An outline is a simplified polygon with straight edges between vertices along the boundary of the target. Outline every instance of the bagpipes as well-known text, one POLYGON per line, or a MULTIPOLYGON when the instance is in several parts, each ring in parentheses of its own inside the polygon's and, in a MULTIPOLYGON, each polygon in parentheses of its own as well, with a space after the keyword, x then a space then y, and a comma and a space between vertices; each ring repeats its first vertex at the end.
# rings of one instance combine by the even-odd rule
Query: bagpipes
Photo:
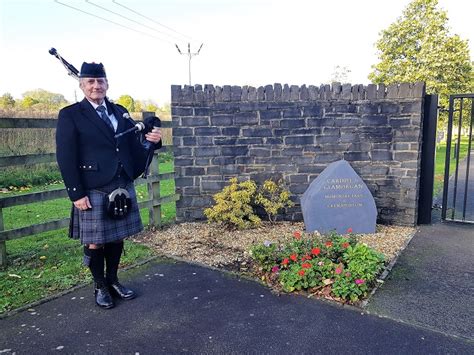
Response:
MULTIPOLYGON (((142 176, 144 179, 148 175, 149 167, 153 159, 154 149, 154 143, 146 140, 145 135, 153 130, 151 129, 161 127, 161 120, 155 116, 146 117, 143 122, 137 122, 132 119, 128 112, 123 112, 122 117, 131 123, 132 127, 122 132, 116 134, 115 137, 117 139, 129 133, 140 133, 140 142, 146 154, 146 157, 144 169, 142 176)), ((68 75, 79 81, 79 72, 73 65, 68 62, 59 54, 55 48, 50 48, 49 53, 58 59, 68 72, 68 75)))

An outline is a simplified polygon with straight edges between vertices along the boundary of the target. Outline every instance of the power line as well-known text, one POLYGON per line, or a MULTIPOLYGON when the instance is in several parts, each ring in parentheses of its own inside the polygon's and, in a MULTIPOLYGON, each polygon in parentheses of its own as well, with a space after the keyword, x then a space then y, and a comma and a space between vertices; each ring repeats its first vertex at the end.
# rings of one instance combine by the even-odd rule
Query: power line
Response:
MULTIPOLYGON (((135 29, 116 22, 100 16, 93 14, 83 10, 64 3, 58 0, 54 1, 59 4, 77 11, 113 24, 132 31, 172 44, 174 44, 168 40, 154 36, 148 33, 141 31, 135 29)), ((106 8, 96 4, 89 0, 85 0, 87 3, 124 18, 130 21, 151 29, 155 31, 170 37, 177 38, 169 34, 161 32, 153 28, 143 24, 106 8)), ((191 85, 191 60, 193 56, 199 55, 200 51, 203 46, 202 42, 197 52, 192 53, 190 48, 190 44, 188 41, 188 53, 182 53, 180 49, 176 43, 175 45, 180 55, 188 55, 188 65, 189 85, 191 85)), ((151 21, 159 25, 167 28, 174 32, 179 34, 184 37, 191 38, 153 20, 121 4, 114 0, 111 1, 116 4, 125 8, 130 11, 151 21)))
POLYGON ((96 4, 89 0, 85 0, 85 2, 89 3, 89 4, 97 7, 111 13, 123 18, 139 25, 150 29, 156 32, 175 39, 180 40, 180 38, 158 30, 152 27, 134 20, 119 13, 113 11, 97 4, 96 4))
POLYGON ((173 43, 165 39, 157 37, 145 32, 137 30, 132 28, 113 21, 94 14, 85 11, 72 6, 61 2, 57 0, 55 0, 55 2, 64 6, 86 14, 100 19, 104 21, 109 22, 116 25, 127 29, 147 36, 166 42, 170 44, 174 44, 173 43))
POLYGON ((158 22, 153 19, 142 14, 122 4, 115 0, 112 0, 112 2, 119 6, 120 6, 144 18, 169 30, 184 37, 194 41, 195 40, 191 37, 177 31, 169 27, 158 22))

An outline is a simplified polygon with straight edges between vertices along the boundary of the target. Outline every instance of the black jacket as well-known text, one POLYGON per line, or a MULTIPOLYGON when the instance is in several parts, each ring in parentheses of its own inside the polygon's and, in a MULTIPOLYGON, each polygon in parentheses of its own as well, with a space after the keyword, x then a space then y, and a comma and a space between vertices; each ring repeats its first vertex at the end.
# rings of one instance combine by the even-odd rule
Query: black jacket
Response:
MULTIPOLYGON (((133 123, 123 117, 127 110, 122 106, 111 103, 106 99, 107 108, 109 113, 113 113, 118 121, 117 132, 113 132, 101 119, 87 99, 64 108, 59 113, 56 134, 56 153, 58 163, 70 200, 75 201, 87 195, 87 190, 104 186, 112 180, 121 162, 128 176, 133 179, 137 178, 144 170, 148 152, 139 141, 139 134, 131 133, 126 134, 115 140, 114 135, 133 127, 133 123)), ((154 149, 160 148, 163 143, 154 144, 154 149)))

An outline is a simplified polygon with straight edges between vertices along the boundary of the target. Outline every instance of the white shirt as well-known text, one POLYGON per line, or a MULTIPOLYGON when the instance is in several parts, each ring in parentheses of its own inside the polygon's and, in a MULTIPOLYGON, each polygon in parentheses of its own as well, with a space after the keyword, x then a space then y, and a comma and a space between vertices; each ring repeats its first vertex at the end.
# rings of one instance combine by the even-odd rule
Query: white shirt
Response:
POLYGON ((114 128, 114 131, 117 131, 118 123, 118 122, 113 113, 109 113, 106 105, 104 100, 101 105, 97 105, 97 104, 93 102, 88 100, 96 111, 99 116, 99 114, 96 110, 98 106, 103 106, 105 109, 105 113, 106 113, 114 128))

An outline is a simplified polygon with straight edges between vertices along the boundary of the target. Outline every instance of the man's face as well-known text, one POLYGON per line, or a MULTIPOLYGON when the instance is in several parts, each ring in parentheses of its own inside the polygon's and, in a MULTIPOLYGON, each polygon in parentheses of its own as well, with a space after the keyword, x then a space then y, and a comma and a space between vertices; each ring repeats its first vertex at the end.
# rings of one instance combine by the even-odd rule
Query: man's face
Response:
POLYGON ((80 82, 80 86, 86 98, 91 101, 97 104, 101 104, 105 98, 108 87, 108 83, 106 78, 81 78, 80 82))

